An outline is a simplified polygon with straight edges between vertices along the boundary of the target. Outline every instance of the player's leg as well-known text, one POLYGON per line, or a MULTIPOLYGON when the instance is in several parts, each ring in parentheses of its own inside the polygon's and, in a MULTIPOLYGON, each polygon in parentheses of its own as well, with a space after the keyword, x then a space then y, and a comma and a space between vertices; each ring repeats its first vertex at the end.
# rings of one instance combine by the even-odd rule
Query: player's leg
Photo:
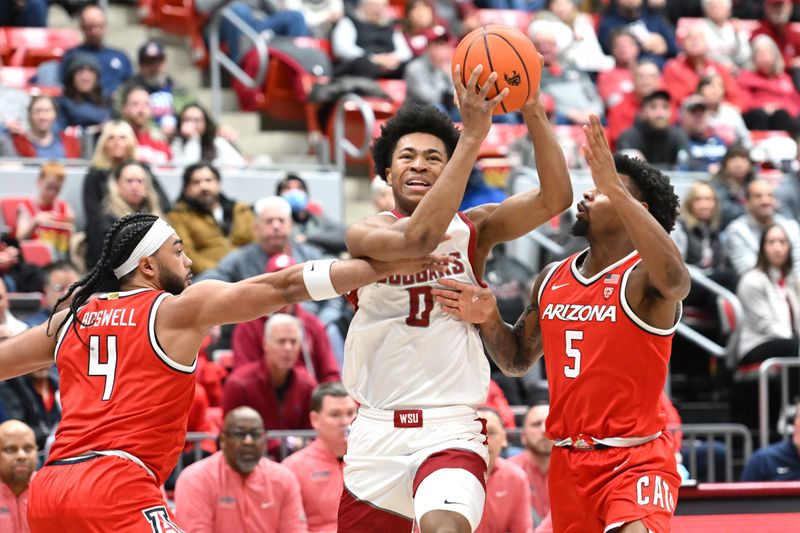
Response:
POLYGON ((485 500, 485 488, 486 460, 480 455, 472 451, 457 449, 448 449, 430 455, 418 468, 414 481, 414 512, 422 533, 470 533, 475 530, 480 522, 485 500))
POLYGON ((593 467, 591 454, 604 452, 593 452, 575 451, 568 448, 554 447, 552 451, 548 476, 548 491, 551 509, 552 529, 554 533, 582 533, 598 531, 603 531, 604 524, 597 517, 591 484, 593 480, 592 472, 593 467))
POLYGON ((407 517, 380 508, 369 502, 358 499, 345 486, 340 502, 338 513, 338 523, 337 532, 342 533, 408 533, 412 530, 413 521, 407 517))
POLYGON ((91 533, 104 533, 110 531, 125 533, 182 533, 166 505, 155 481, 143 468, 125 459, 114 457, 102 457, 76 463, 46 466, 32 481, 28 512, 28 521, 32 533, 49 533, 53 531, 91 533))

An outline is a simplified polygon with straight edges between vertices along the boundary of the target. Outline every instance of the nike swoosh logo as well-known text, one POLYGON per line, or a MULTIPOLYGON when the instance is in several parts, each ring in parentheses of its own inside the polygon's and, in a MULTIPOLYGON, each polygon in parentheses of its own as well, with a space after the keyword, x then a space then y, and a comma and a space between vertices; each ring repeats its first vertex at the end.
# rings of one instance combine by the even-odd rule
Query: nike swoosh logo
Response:
POLYGON ((553 287, 550 289, 554 291, 569 285, 569 283, 565 283, 565 284, 555 285, 551 286, 553 287))
POLYGON ((630 457, 617 466, 613 468, 613 471, 616 471, 626 464, 629 461, 630 457))
POLYGON ((309 270, 314 272, 315 264, 312 260, 311 265, 309 270))
POLYGON ((466 505, 466 504, 459 502, 447 501, 449 500, 445 499, 444 504, 449 505, 466 505))

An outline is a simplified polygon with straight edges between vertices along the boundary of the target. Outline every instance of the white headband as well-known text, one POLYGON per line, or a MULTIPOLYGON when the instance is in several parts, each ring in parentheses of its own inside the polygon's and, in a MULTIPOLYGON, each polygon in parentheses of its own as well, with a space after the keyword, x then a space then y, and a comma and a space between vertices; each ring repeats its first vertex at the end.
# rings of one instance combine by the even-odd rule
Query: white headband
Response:
POLYGON ((127 260, 113 271, 117 279, 120 279, 137 268, 140 259, 151 255, 155 253, 171 235, 175 234, 175 230, 166 222, 159 217, 150 228, 142 239, 136 246, 127 260))

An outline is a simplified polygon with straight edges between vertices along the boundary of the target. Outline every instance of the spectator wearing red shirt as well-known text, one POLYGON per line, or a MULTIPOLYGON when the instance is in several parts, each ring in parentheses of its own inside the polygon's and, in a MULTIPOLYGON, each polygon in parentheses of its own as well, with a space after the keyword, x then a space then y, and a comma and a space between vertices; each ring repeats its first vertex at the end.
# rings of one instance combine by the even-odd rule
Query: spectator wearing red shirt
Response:
POLYGON ((620 101, 608 109, 608 136, 614 144, 621 134, 633 125, 640 112, 643 98, 662 88, 662 79, 660 70, 655 62, 649 59, 645 59, 636 64, 632 72, 632 83, 633 90, 623 95, 620 101))
POLYGON ((293 454, 283 461, 283 465, 290 469, 299 481, 310 533, 335 533, 337 529, 337 518, 339 501, 343 486, 343 459, 347 446, 348 428, 356 416, 357 404, 347 393, 341 383, 323 383, 312 392, 310 421, 318 436, 309 446, 293 454))
POLYGON ((30 533, 27 521, 28 487, 35 471, 37 460, 37 449, 34 434, 30 427, 17 420, 11 420, 0 424, 0 531, 7 533, 30 533))
POLYGON ((673 102, 680 102, 687 96, 695 92, 702 78, 715 74, 721 77, 725 86, 726 100, 737 108, 743 108, 745 101, 741 90, 727 68, 720 64, 709 59, 709 52, 704 29, 701 25, 692 25, 688 30, 683 43, 684 51, 675 58, 668 61, 665 66, 663 75, 664 87, 670 94, 673 102))
POLYGON ((58 258, 65 259, 69 254, 70 238, 73 232, 74 213, 66 201, 59 197, 65 178, 65 167, 60 163, 51 161, 42 165, 37 180, 38 195, 33 198, 27 198, 20 204, 15 223, 16 229, 15 237, 20 240, 27 239, 34 239, 46 242, 51 245, 58 258))
POLYGON ((547 482, 550 459, 553 443, 544 434, 544 426, 549 410, 549 405, 534 405, 528 410, 522 430, 522 442, 525 447, 523 452, 509 459, 509 461, 522 468, 527 476, 530 488, 530 503, 535 525, 539 525, 550 512, 550 505, 547 482))
POLYGON ((121 110, 122 118, 132 126, 138 143, 135 160, 153 165, 162 165, 168 163, 171 159, 171 150, 159 128, 155 127, 152 121, 152 110, 150 106, 150 95, 146 88, 137 85, 133 85, 125 89, 122 98, 123 104, 121 110))
POLYGON ((20 157, 60 159, 68 158, 72 159, 81 158, 81 142, 73 133, 74 127, 66 131, 55 132, 58 112, 55 100, 49 96, 39 95, 31 98, 28 108, 28 132, 16 121, 7 124, 15 150, 20 157))
POLYGON ((498 456, 507 445, 507 435, 497 411, 486 407, 478 409, 478 415, 486 421, 487 441, 489 455, 488 476, 486 483, 486 497, 483 514, 475 533, 533 533, 532 517, 528 503, 530 499, 530 491, 525 472, 515 464, 498 456))
MULTIPOLYGON (((318 318, 298 305, 290 304, 277 312, 294 316, 302 322, 304 331, 303 357, 298 358, 297 366, 304 368, 319 382, 340 381, 339 367, 324 326, 318 318)), ((263 341, 264 325, 269 317, 265 316, 255 320, 237 325, 232 332, 233 365, 235 369, 263 358, 263 341)), ((266 273, 273 273, 297 263, 291 256, 284 254, 277 254, 270 257, 265 270, 266 273)))
MULTIPOLYGON (((279 313, 271 316, 264 325, 264 356, 262 360, 239 367, 226 380, 223 393, 223 410, 226 414, 236 407, 244 405, 254 408, 261 416, 267 429, 310 429, 309 414, 311 393, 317 384, 304 368, 296 366, 303 343, 302 324, 296 317, 279 313)), ((270 453, 277 452, 279 443, 270 443, 270 453)))
POLYGON ((612 31, 611 40, 611 54, 615 61, 615 65, 612 69, 598 73, 597 81, 598 92, 607 107, 611 108, 620 102, 624 96, 634 90, 632 70, 636 67, 640 51, 640 46, 634 36, 623 28, 612 31))
POLYGON ((186 468, 178 479, 175 491, 175 511, 182 528, 188 533, 223 533, 232 531, 246 533, 303 533, 307 531, 299 486, 295 477, 287 468, 264 457, 266 438, 261 417, 252 409, 244 407, 233 410, 226 416, 220 438, 221 451, 186 468))
POLYGON ((796 136, 798 129, 798 115, 800 115, 800 97, 791 79, 784 69, 784 61, 774 41, 768 35, 761 35, 752 40, 754 70, 741 71, 739 82, 748 97, 748 103, 743 117, 748 128, 752 130, 785 130, 796 136))
POLYGON ((775 42, 782 55, 785 66, 792 76, 797 89, 800 90, 800 40, 800 28, 790 22, 793 8, 793 0, 764 0, 764 18, 753 32, 751 36, 751 42, 761 35, 767 35, 775 42))

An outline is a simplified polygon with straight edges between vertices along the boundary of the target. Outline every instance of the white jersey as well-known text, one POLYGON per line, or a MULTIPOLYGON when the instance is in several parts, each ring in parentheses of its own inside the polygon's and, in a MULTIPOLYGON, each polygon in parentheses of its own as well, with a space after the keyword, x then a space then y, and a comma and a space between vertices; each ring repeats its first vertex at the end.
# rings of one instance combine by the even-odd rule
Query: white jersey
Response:
MULTIPOLYGON (((454 256, 454 260, 446 273, 425 272, 407 276, 395 276, 361 288, 349 296, 358 307, 346 337, 343 382, 350 395, 360 404, 379 409, 427 408, 460 405, 474 406, 485 402, 488 391, 490 371, 477 328, 450 316, 434 303, 431 291, 438 279, 444 277, 478 285, 473 265, 477 235, 474 226, 465 215, 457 213, 446 230, 451 238, 439 244, 434 253, 454 256)), ((387 213, 399 218, 397 212, 387 213)))

